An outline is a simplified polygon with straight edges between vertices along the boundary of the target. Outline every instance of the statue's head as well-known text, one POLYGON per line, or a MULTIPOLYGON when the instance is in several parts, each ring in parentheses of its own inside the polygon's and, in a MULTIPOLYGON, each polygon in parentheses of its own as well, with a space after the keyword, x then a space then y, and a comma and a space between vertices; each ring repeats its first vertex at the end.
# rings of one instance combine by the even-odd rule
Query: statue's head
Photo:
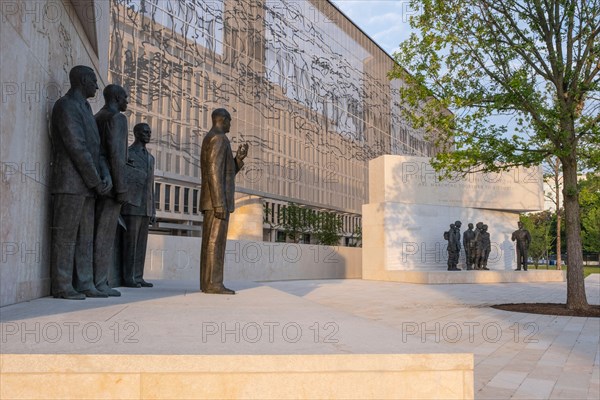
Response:
POLYGON ((485 224, 482 226, 482 230, 485 232, 487 231, 488 227, 489 226, 485 224))
POLYGON ((231 121, 231 115, 226 109, 222 108, 218 108, 213 111, 211 115, 213 126, 218 128, 222 130, 223 132, 227 133, 230 131, 231 121))
POLYGON ((458 228, 460 228, 462 225, 461 221, 455 221, 454 225, 458 228))
POLYGON ((94 97, 98 88, 97 83, 97 79, 94 70, 87 66, 79 65, 72 68, 69 73, 69 78, 71 87, 76 88, 80 88, 86 98, 94 97))
POLYGON ((476 225, 477 229, 481 229, 483 225, 483 222, 480 222, 476 223, 476 225))
POLYGON ((128 103, 128 96, 124 88, 118 85, 114 84, 109 84, 104 88, 103 93, 104 98, 106 103, 116 103, 119 111, 126 111, 128 103))
POLYGON ((454 229, 455 228, 455 224, 451 224, 449 225, 450 229, 454 229))
POLYGON ((519 229, 523 229, 523 223, 520 221, 518 221, 518 227, 519 229))
POLYGON ((150 142, 151 136, 151 130, 150 126, 146 123, 139 123, 134 126, 133 131, 135 137, 137 141, 139 141, 145 144, 150 142))
POLYGON ((472 223, 468 223, 468 227, 471 231, 473 228, 473 224, 472 223))

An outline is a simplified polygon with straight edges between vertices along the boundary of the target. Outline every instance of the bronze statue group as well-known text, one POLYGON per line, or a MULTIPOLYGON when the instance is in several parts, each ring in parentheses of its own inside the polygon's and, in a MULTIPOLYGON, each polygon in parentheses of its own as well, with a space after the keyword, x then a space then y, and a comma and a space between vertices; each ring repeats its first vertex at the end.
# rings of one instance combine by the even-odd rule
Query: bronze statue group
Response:
MULTIPOLYGON (((466 270, 490 270, 487 266, 489 256, 491 249, 491 244, 490 235, 488 231, 488 226, 482 222, 478 222, 473 231, 473 223, 468 223, 468 229, 463 233, 462 240, 462 245, 465 251, 465 258, 466 270)), ((462 225, 461 221, 457 221, 451 225, 449 231, 444 232, 444 239, 448 241, 447 249, 448 255, 448 271, 461 271, 458 265, 461 246, 460 228, 462 225)), ((527 252, 531 239, 529 232, 524 228, 522 223, 518 222, 518 229, 512 233, 512 241, 516 241, 517 261, 517 271, 523 270, 527 272, 527 252)))
POLYGON ((154 158, 145 150, 151 134, 150 128, 145 122, 134 126, 135 142, 128 148, 128 120, 122 112, 127 110, 128 98, 126 91, 119 85, 108 85, 103 91, 105 104, 97 114, 93 114, 87 99, 95 96, 98 87, 94 70, 86 66, 76 66, 69 72, 70 90, 54 104, 51 120, 51 132, 53 153, 51 190, 53 211, 51 229, 51 290, 54 297, 74 300, 95 297, 121 296, 120 292, 109 285, 109 272, 115 261, 114 245, 119 223, 126 231, 122 240, 123 256, 119 261, 123 287, 153 287, 143 277, 148 225, 155 215, 153 198, 154 158))
MULTIPOLYGON (((94 115, 87 100, 95 96, 98 89, 97 80, 94 70, 86 66, 75 66, 69 72, 70 90, 54 104, 51 119, 51 133, 53 153, 51 187, 53 215, 51 225, 51 292, 54 297, 74 300, 95 297, 121 296, 120 292, 109 285, 109 272, 116 261, 115 243, 119 227, 123 227, 121 259, 116 259, 122 286, 137 288, 154 286, 143 279, 149 225, 155 223, 154 180, 154 158, 145 148, 151 138, 151 127, 145 123, 137 123, 133 129, 135 140, 128 148, 128 122, 123 112, 127 110, 128 96, 124 88, 110 83, 103 91, 105 105, 94 115)), ((241 145, 234 158, 227 136, 231 123, 231 115, 224 109, 217 109, 212 114, 213 127, 204 139, 201 154, 202 183, 201 194, 201 208, 204 215, 201 261, 201 290, 207 293, 226 294, 236 293, 223 285, 223 266, 229 214, 234 211, 235 174, 241 169, 248 150, 248 144, 241 145)))

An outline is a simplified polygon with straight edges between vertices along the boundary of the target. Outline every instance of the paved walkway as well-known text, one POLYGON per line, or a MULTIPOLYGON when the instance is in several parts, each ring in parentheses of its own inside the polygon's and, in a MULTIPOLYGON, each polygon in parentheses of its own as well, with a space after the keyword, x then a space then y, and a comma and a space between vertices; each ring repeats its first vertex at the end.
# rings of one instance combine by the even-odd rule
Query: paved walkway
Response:
MULTIPOLYGON (((321 280, 256 283, 232 282, 227 285, 239 291, 236 296, 205 295, 197 291, 197 282, 156 281, 153 289, 122 288, 123 296, 118 298, 67 301, 45 298, 0 308, 1 353, 166 354, 308 354, 331 353, 434 353, 470 352, 475 354, 475 397, 479 399, 531 399, 540 398, 573 399, 600 399, 600 319, 535 315, 509 312, 489 308, 490 304, 524 302, 565 302, 566 283, 457 285, 425 285, 357 280, 321 280)), ((586 280, 589 303, 600 304, 600 280, 594 277, 586 280)))

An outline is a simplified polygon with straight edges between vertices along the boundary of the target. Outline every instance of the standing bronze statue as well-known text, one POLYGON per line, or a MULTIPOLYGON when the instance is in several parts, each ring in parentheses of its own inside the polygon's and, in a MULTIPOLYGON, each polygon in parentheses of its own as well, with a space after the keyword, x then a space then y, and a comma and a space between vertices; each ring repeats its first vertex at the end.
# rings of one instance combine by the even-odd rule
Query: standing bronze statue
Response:
POLYGON ((531 236, 528 230, 525 229, 522 222, 518 221, 518 229, 512 233, 512 241, 516 241, 517 267, 516 271, 522 270, 527 271, 528 267, 528 248, 530 244, 531 240, 531 236))
POLYGON ((76 66, 71 69, 69 76, 71 87, 65 95, 56 101, 52 111, 51 123, 53 154, 51 191, 53 204, 51 259, 51 271, 52 293, 55 298, 82 299, 86 297, 108 297, 105 293, 98 291, 94 286, 93 264, 94 214, 95 196, 108 194, 112 188, 112 182, 102 155, 98 129, 90 106, 86 99, 94 97, 98 88, 95 73, 89 66, 76 66))
POLYGON ((475 244, 474 267, 475 270, 481 270, 481 263, 483 251, 481 244, 480 235, 482 231, 483 226, 483 222, 477 222, 475 226, 475 236, 474 240, 475 244))
POLYGON ((226 135, 230 130, 231 122, 231 116, 227 110, 220 108, 212 112, 212 127, 203 140, 201 151, 201 174, 202 178, 201 191, 201 207, 204 217, 203 222, 201 256, 201 274, 200 287, 203 292, 217 294, 236 294, 233 290, 226 288, 223 283, 225 250, 227 237, 229 214, 234 211, 235 176, 243 166, 243 161, 248 151, 248 144, 242 144, 238 149, 234 158, 229 141, 226 135))
POLYGON ((123 235, 122 257, 123 277, 123 285, 127 287, 153 287, 153 284, 148 282, 143 279, 149 224, 155 224, 154 177, 154 167, 155 159, 147 150, 146 146, 151 140, 151 129, 147 123, 140 123, 135 125, 133 129, 135 140, 128 150, 127 180, 129 187, 128 200, 121 211, 127 228, 123 235))
POLYGON ((128 103, 126 91, 119 85, 109 84, 103 91, 105 105, 95 116, 100 136, 102 148, 106 158, 113 185, 112 191, 103 196, 99 196, 96 201, 95 210, 94 250, 93 254, 94 264, 94 282, 97 289, 109 296, 121 296, 120 292, 110 287, 108 281, 109 271, 114 262, 114 246, 121 206, 127 200, 127 184, 125 178, 125 170, 127 159, 127 144, 128 128, 127 117, 121 112, 126 111, 128 103))
POLYGON ((473 230, 473 224, 469 222, 468 228, 463 234, 463 245, 465 250, 466 262, 466 270, 473 270, 473 266, 475 257, 475 249, 476 245, 475 238, 475 233, 473 230))
POLYGON ((488 258, 491 251, 491 244, 490 235, 487 231, 489 225, 483 224, 477 237, 478 261, 477 259, 478 269, 485 270, 489 270, 487 267, 488 258))
POLYGON ((450 225, 450 229, 448 233, 448 271, 459 271, 461 270, 458 266, 459 257, 461 248, 460 239, 460 229, 461 225, 462 225, 460 221, 456 221, 455 223, 450 225))
POLYGON ((452 263, 453 262, 452 257, 452 252, 453 252, 450 239, 450 235, 452 231, 453 231, 455 227, 453 223, 449 225, 449 230, 444 232, 443 236, 446 241, 448 241, 447 246, 447 250, 448 254, 447 263, 448 268, 446 269, 449 271, 453 270, 452 263))

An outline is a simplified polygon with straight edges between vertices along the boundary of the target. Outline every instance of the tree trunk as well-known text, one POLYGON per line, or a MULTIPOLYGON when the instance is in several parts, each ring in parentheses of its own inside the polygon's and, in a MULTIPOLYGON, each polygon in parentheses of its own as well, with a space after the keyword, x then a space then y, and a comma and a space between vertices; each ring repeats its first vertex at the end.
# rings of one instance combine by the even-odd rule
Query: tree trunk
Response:
POLYGON ((561 226, 560 201, 560 181, 559 177, 560 169, 560 160, 556 157, 554 168, 554 179, 556 199, 555 198, 556 210, 556 219, 557 217, 556 226, 557 231, 556 246, 556 268, 561 269, 562 260, 561 251, 561 226))
POLYGON ((563 200, 565 215, 567 246, 567 308, 573 310, 580 310, 588 308, 584 282, 582 244, 580 220, 580 208, 578 199, 577 176, 577 162, 574 154, 561 158, 563 169, 563 200))

